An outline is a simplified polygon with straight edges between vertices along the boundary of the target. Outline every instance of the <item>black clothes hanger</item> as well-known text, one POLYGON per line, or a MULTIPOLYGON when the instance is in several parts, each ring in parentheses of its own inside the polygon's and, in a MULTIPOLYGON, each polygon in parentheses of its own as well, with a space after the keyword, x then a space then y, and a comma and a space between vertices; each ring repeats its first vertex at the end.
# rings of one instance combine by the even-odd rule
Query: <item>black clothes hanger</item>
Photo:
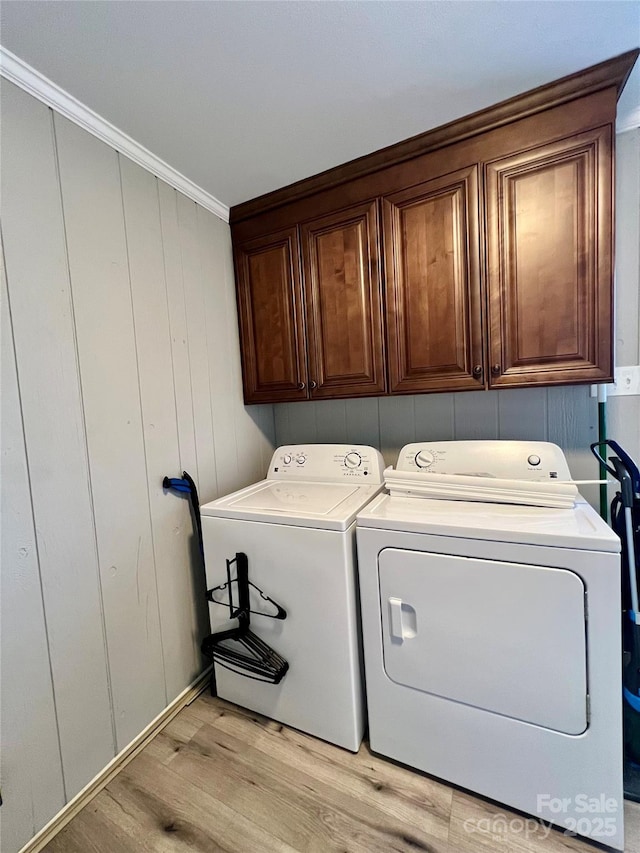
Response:
MULTIPOLYGON (((214 633, 204 640, 201 647, 202 653, 217 664, 238 674, 261 681, 276 684, 282 680, 289 668, 288 662, 250 629, 250 613, 258 613, 250 609, 249 587, 254 585, 248 580, 248 559, 246 554, 238 552, 233 560, 227 560, 227 582, 207 592, 208 599, 214 603, 228 606, 231 618, 238 619, 238 627, 214 633), (229 588, 229 602, 219 602, 212 596, 213 591, 229 588), (233 604, 232 583, 237 583, 238 599, 238 607, 233 604), (236 563, 236 578, 231 579, 231 566, 236 563)), ((255 587, 264 599, 276 607, 276 614, 259 614, 278 619, 286 619, 286 611, 259 589, 255 587)))
MULTIPOLYGON (((241 609, 240 604, 237 610, 234 606, 233 593, 233 584, 237 584, 239 590, 239 577, 231 578, 231 567, 234 561, 237 565, 238 557, 247 559, 245 554, 236 554, 235 560, 226 560, 227 574, 227 582, 217 586, 207 591, 207 599, 212 603, 230 608, 230 618, 238 618, 241 609), (228 601, 222 601, 215 597, 214 593, 224 591, 226 588, 229 592, 229 597, 228 601)), ((284 620, 287 615, 285 609, 282 607, 256 585, 247 578, 248 585, 257 591, 263 600, 272 605, 276 609, 276 613, 268 613, 263 611, 259 611, 248 609, 249 613, 275 619, 284 620)))

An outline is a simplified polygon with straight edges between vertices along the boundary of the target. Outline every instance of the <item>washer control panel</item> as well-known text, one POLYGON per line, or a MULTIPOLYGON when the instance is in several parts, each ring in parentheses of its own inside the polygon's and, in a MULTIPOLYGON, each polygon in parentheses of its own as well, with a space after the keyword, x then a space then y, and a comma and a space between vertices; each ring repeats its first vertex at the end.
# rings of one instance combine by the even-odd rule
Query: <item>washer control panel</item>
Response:
POLYGON ((563 451, 556 445, 548 442, 496 440, 472 440, 468 441, 451 441, 419 442, 406 445, 400 452, 396 467, 397 471, 462 475, 506 479, 530 480, 535 481, 554 479, 561 481, 571 480, 571 475, 563 451))
POLYGON ((320 481, 328 482, 355 481, 362 485, 383 483, 384 462, 381 454, 374 447, 359 445, 325 444, 310 445, 289 445, 280 447, 274 452, 267 475, 269 479, 320 481))

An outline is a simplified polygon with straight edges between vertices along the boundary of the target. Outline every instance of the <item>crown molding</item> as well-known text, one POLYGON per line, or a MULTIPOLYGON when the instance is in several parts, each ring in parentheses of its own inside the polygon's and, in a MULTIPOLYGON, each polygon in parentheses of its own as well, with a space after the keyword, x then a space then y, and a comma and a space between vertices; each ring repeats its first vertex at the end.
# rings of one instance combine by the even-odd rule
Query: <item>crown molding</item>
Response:
MULTIPOLYGON (((299 201, 313 194, 330 190, 342 184, 360 179, 379 171, 517 121, 614 86, 619 97, 640 53, 637 48, 578 72, 551 82, 451 122, 282 188, 234 206, 230 209, 232 225, 287 204, 299 201)), ((630 123, 625 121, 625 129, 630 123)))
POLYGON ((0 75, 21 88, 141 166, 226 222, 229 222, 229 207, 224 204, 141 145, 14 54, 0 45, 0 75))

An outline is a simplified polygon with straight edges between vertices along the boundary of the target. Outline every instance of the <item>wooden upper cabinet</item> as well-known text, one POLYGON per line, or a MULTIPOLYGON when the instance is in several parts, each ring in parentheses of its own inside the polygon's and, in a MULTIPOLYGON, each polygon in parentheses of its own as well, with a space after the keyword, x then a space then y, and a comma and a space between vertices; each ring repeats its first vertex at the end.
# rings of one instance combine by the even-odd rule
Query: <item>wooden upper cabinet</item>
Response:
POLYGON ((385 376, 378 244, 379 238, 377 203, 367 203, 303 223, 301 229, 307 324, 307 337, 310 393, 312 398, 373 395, 385 392, 385 376))
POLYGON ((481 327, 482 323, 478 210, 479 205, 477 167, 471 166, 386 197, 383 202, 390 388, 391 392, 416 392, 484 387, 481 327))
POLYGON ((613 144, 617 101, 640 51, 634 50, 430 131, 231 208, 230 221, 235 252, 245 401, 261 402, 602 382, 612 379, 613 215, 613 144))
POLYGON ((245 403, 290 401, 307 398, 306 363, 304 341, 304 326, 297 229, 293 228, 272 235, 237 245, 235 252, 236 274, 245 403))
POLYGON ((490 383, 492 387, 579 382, 600 382, 612 378, 611 327, 612 283, 612 154, 611 126, 607 126, 509 156, 486 164, 487 245, 488 259, 490 383))

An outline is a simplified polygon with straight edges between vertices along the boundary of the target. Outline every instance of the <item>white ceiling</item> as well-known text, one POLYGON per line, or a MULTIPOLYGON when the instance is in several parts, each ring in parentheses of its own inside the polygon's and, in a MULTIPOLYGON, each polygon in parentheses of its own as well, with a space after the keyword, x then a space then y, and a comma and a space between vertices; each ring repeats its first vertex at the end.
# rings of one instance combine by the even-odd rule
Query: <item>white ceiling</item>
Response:
MULTIPOLYGON (((640 45, 640 0, 606 0, 467 2, 241 2, 69 0, 5 0, 0 7, 0 38, 4 46, 227 205, 243 201, 400 140, 640 45)), ((640 125, 640 61, 619 103, 619 117, 623 125, 640 125)))

